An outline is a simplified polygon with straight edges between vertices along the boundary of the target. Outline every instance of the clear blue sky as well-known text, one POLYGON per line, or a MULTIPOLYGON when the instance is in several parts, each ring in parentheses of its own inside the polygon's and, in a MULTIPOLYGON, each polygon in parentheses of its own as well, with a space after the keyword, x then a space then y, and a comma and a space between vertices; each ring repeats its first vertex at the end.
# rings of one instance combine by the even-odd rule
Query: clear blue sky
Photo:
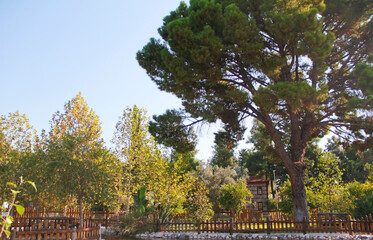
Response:
MULTIPOLYGON (((55 112, 63 109, 63 105, 80 92, 90 106, 101 118, 104 141, 109 142, 115 129, 115 125, 126 106, 136 105, 147 110, 149 116, 162 113, 167 109, 180 107, 180 101, 172 95, 159 91, 136 61, 135 55, 148 41, 152 37, 160 38, 156 29, 162 25, 162 19, 178 6, 180 1, 176 0, 142 1, 119 0, 101 1, 96 0, 30 1, 0 1, 0 116, 17 111, 25 114, 39 134, 42 129, 49 130, 49 121, 55 112)), ((205 160, 211 155, 211 145, 216 127, 202 129, 198 157, 205 160)))

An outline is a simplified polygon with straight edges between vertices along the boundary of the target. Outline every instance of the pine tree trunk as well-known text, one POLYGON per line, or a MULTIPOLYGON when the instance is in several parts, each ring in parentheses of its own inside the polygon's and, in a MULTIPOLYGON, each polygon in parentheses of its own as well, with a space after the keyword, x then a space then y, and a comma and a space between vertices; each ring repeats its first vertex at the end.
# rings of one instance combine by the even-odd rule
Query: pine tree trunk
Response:
POLYGON ((308 206, 306 193, 304 181, 304 172, 303 168, 296 168, 289 172, 292 190, 293 206, 294 213, 293 216, 296 221, 302 221, 305 219, 309 220, 308 206))
POLYGON ((299 139, 296 142, 293 138, 292 145, 292 149, 291 154, 286 150, 281 140, 280 136, 274 128, 266 128, 270 133, 275 144, 277 150, 285 166, 290 177, 292 191, 294 218, 297 221, 302 221, 305 219, 309 220, 308 206, 306 193, 304 181, 304 175, 305 165, 304 160, 305 150, 307 145, 306 142, 299 139))

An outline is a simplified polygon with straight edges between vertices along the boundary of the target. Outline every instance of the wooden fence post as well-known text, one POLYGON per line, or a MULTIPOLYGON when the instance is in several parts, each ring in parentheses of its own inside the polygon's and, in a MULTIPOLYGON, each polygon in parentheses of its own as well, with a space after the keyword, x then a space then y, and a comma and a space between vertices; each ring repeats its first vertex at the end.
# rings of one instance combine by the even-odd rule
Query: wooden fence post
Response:
POLYGON ((76 226, 74 226, 73 231, 71 236, 71 240, 76 240, 77 230, 76 226))
POLYGON ((11 238, 9 239, 14 240, 16 239, 16 231, 18 230, 14 229, 13 230, 11 233, 11 238))
POLYGON ((105 218, 105 227, 107 230, 108 226, 108 215, 110 214, 106 213, 108 214, 104 214, 106 215, 105 218))
POLYGON ((346 221, 347 229, 349 233, 349 235, 353 235, 353 233, 351 223, 351 216, 349 216, 351 215, 347 216, 346 221))
POLYGON ((230 221, 230 232, 229 230, 230 235, 233 235, 233 219, 231 216, 230 221))
POLYGON ((198 220, 197 225, 197 233, 200 234, 201 232, 200 226, 200 222, 198 220))
POLYGON ((269 218, 268 216, 266 220, 267 222, 267 233, 269 236, 271 229, 271 227, 269 218))
POLYGON ((302 226, 303 234, 306 234, 307 233, 307 229, 306 222, 307 221, 306 217, 304 217, 302 222, 302 226))

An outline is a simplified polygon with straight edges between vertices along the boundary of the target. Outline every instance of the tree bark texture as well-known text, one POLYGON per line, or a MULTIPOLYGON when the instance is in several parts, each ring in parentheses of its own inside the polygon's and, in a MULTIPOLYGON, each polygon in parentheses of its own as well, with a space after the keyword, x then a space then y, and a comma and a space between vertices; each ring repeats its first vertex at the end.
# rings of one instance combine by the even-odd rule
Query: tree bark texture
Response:
POLYGON ((305 150, 307 145, 304 139, 300 139, 300 141, 293 141, 291 148, 292 149, 291 153, 287 151, 281 139, 280 135, 272 125, 267 123, 270 121, 267 121, 266 127, 271 135, 277 150, 285 166, 290 177, 291 184, 292 190, 293 203, 294 219, 297 221, 302 221, 309 218, 308 206, 306 192, 304 182, 304 175, 305 165, 304 160, 305 150))
POLYGON ((80 214, 79 219, 79 228, 83 228, 83 201, 81 195, 79 198, 79 210, 80 214))
POLYGON ((305 219, 309 220, 308 205, 305 186, 304 181, 304 170, 300 169, 296 170, 291 172, 289 172, 292 190, 293 208, 294 211, 293 216, 296 221, 302 221, 305 219))

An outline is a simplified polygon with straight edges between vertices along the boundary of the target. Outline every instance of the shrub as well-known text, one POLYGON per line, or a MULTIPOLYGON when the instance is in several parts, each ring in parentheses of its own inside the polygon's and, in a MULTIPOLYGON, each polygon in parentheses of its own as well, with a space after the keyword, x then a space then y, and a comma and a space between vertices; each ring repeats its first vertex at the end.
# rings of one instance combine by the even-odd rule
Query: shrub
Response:
POLYGON ((353 202, 354 208, 352 211, 353 216, 357 218, 359 218, 367 216, 370 214, 373 214, 373 188, 371 188, 366 191, 359 197, 354 200, 353 202))
POLYGON ((212 204, 209 199, 207 195, 208 194, 208 190, 204 184, 200 182, 195 182, 195 183, 191 188, 189 191, 188 195, 189 195, 184 205, 189 216, 193 221, 200 222, 206 221, 212 218, 214 214, 214 212, 212 209, 212 204))
POLYGON ((224 209, 228 209, 232 211, 235 216, 240 213, 241 210, 251 203, 252 194, 251 193, 247 188, 245 182, 242 180, 235 184, 225 184, 219 189, 218 194, 218 198, 217 200, 220 208, 224 209))
POLYGON ((134 236, 134 235, 146 232, 152 232, 156 231, 156 227, 153 222, 151 218, 143 216, 140 216, 134 213, 131 213, 126 215, 120 219, 120 226, 119 226, 121 233, 125 236, 134 236))

